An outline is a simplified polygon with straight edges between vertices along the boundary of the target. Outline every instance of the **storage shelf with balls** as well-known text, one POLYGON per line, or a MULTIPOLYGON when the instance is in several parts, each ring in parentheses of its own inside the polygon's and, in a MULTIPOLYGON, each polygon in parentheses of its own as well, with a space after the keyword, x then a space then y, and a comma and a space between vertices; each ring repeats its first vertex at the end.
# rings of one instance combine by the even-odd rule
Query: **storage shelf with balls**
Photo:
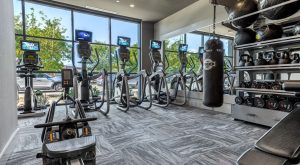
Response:
POLYGON ((237 66, 236 65, 235 70, 245 71, 249 71, 254 70, 252 71, 267 70, 300 70, 300 64, 278 64, 276 65, 267 65, 251 66, 240 66, 242 67, 237 66))
POLYGON ((291 96, 295 96, 296 94, 296 92, 292 92, 281 90, 264 89, 246 88, 236 88, 235 87, 236 91, 245 92, 253 93, 262 94, 269 94, 278 95, 291 96))
MULTIPOLYGON (((299 0, 289 0, 284 2, 268 7, 267 7, 263 9, 253 12, 252 12, 248 14, 243 15, 238 17, 231 18, 228 20, 222 22, 225 24, 230 23, 236 21, 241 20, 248 17, 254 16, 258 14, 260 14, 267 11, 272 11, 274 9, 279 8, 283 6, 288 6, 290 4, 291 6, 293 2, 294 3, 298 1, 299 0)), ((239 6, 238 4, 237 6, 239 6)))

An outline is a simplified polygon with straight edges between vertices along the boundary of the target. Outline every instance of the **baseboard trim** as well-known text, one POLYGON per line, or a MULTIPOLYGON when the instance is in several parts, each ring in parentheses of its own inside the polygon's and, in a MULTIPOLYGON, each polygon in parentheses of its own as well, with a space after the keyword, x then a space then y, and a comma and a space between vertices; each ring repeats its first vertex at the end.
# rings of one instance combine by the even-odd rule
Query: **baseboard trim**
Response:
MULTIPOLYGON (((6 160, 2 160, 6 157, 3 158, 3 157, 7 152, 8 150, 9 152, 9 147, 17 133, 18 133, 19 129, 18 127, 12 134, 9 139, 5 146, 4 147, 0 154, 0 165, 2 165, 2 163, 8 161, 6 160)), ((8 159, 7 157, 6 159, 8 159)))

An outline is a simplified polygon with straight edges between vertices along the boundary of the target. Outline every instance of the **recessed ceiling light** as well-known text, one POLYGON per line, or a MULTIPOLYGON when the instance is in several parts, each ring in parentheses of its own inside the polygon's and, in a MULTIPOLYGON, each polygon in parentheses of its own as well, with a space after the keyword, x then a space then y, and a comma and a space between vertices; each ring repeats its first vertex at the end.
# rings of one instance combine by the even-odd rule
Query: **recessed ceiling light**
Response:
POLYGON ((136 6, 133 4, 128 5, 132 8, 134 8, 136 6))
POLYGON ((121 2, 119 1, 121 0, 116 0, 117 3, 121 2))

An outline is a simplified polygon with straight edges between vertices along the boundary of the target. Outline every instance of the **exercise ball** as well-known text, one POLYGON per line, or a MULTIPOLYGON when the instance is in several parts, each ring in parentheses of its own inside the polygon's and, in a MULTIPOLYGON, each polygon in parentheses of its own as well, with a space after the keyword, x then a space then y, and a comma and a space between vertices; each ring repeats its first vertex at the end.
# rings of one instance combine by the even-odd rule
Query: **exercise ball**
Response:
POLYGON ((294 35, 300 34, 300 23, 296 24, 298 25, 295 25, 294 31, 294 35))
MULTIPOLYGON (((229 20, 237 18, 242 16, 245 15, 258 11, 258 5, 256 1, 257 0, 237 0, 237 2, 230 8, 229 15, 229 20)), ((248 27, 254 23, 257 19, 259 15, 260 14, 256 14, 254 15, 237 20, 232 22, 232 25, 239 28, 244 28, 248 27)))
MULTIPOLYGON (((263 16, 271 20, 276 20, 285 18, 290 16, 296 13, 299 9, 300 1, 298 1, 285 5, 281 6, 270 10, 263 12, 262 13, 263 16)), ((281 3, 289 1, 290 0, 259 0, 259 8, 260 10, 277 5, 281 3)))
POLYGON ((281 38, 283 34, 283 30, 281 26, 273 24, 269 24, 269 25, 264 26, 260 28, 260 29, 256 31, 257 33, 256 37, 257 41, 263 41, 270 40, 274 39, 281 38))
POLYGON ((243 28, 238 30, 235 36, 235 40, 234 41, 236 45, 240 45, 252 43, 256 41, 256 32, 251 29, 247 28, 243 28))

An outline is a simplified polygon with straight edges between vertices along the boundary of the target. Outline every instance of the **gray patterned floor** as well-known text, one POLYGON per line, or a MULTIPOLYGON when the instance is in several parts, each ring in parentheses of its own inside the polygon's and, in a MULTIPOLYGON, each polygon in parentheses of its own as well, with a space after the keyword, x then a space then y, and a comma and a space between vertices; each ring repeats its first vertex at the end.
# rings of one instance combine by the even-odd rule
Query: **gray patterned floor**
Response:
MULTIPOLYGON (((98 120, 91 123, 93 132, 97 137, 97 164, 110 165, 210 165, 229 165, 234 164, 235 160, 246 150, 252 146, 257 139, 265 133, 267 129, 265 128, 233 120, 229 115, 211 111, 171 106, 167 109, 163 109, 154 107, 151 111, 146 111, 138 108, 130 110, 127 114, 113 108, 111 112, 107 118, 98 113, 89 113, 88 116, 97 116, 98 120)), ((13 149, 13 153, 7 156, 8 160, 5 164, 12 165, 24 165, 41 164, 41 160, 34 157, 40 150, 41 145, 40 138, 41 129, 33 129, 33 125, 44 121, 44 118, 18 120, 20 129, 12 144, 13 149)))

